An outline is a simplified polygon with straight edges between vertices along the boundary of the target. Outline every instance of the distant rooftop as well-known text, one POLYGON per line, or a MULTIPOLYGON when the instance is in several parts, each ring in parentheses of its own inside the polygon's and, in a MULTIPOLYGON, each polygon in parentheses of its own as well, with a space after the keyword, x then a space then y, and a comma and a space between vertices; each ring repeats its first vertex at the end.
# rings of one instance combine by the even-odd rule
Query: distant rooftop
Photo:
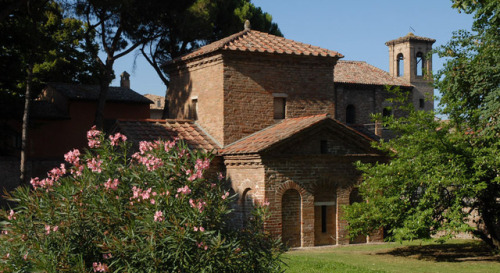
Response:
MULTIPOLYGON (((98 100, 100 89, 100 85, 83 85, 79 84, 59 83, 50 83, 46 86, 52 88, 67 98, 73 100, 88 100, 93 101, 98 100)), ((123 87, 114 87, 110 86, 107 95, 107 101, 120 102, 131 102, 149 104, 153 102, 143 96, 136 92, 131 89, 123 87)))
POLYGON ((153 104, 151 104, 150 109, 159 109, 163 110, 165 105, 165 97, 163 96, 156 95, 150 94, 146 94, 143 96, 153 101, 153 104))
POLYGON ((391 76, 390 74, 383 70, 369 64, 363 61, 338 61, 334 71, 334 82, 337 83, 362 84, 367 85, 379 85, 383 86, 388 85, 393 86, 412 87, 412 85, 404 80, 396 77, 391 76))
POLYGON ((412 32, 409 32, 406 36, 402 37, 386 42, 385 44, 388 46, 410 41, 419 41, 433 43, 437 40, 425 37, 423 37, 414 35, 412 32))

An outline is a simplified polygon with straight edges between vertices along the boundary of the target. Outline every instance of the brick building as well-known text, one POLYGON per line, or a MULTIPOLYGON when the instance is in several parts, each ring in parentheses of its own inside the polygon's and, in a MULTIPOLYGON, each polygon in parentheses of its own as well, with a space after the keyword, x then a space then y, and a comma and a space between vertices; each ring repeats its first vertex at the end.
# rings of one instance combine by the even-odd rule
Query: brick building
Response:
POLYGON ((370 113, 399 114, 390 112, 390 105, 386 100, 390 95, 383 89, 387 84, 411 91, 416 109, 433 109, 432 101, 425 101, 425 95, 434 93, 426 77, 415 74, 431 69, 431 60, 425 58, 434 40, 410 35, 386 43, 390 49, 391 72, 387 73, 364 62, 338 60, 344 56, 337 52, 247 29, 171 61, 166 67, 171 79, 167 98, 170 120, 121 121, 117 123, 118 129, 138 140, 177 136, 191 141, 190 145, 195 148, 203 143, 204 149, 211 148, 216 152, 218 168, 225 172, 228 181, 239 196, 237 213, 240 224, 244 224, 254 204, 269 201, 272 215, 264 227, 274 234, 282 236, 284 242, 291 246, 309 246, 382 240, 380 231, 367 238, 348 239, 341 206, 360 201, 355 187, 360 181, 360 174, 352 164, 357 161, 368 162, 386 161, 386 157, 370 146, 371 142, 383 135, 383 130, 373 124, 370 118, 370 113))

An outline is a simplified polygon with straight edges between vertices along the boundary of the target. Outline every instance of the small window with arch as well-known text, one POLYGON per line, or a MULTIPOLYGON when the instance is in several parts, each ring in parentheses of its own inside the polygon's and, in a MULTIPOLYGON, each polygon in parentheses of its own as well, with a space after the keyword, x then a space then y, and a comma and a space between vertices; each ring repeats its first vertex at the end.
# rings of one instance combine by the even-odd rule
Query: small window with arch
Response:
POLYGON ((416 55, 416 76, 421 77, 423 76, 425 62, 423 53, 422 52, 418 52, 416 55))
POLYGON ((384 109, 383 107, 382 116, 384 117, 388 117, 392 116, 392 109, 389 107, 385 107, 384 109))
POLYGON ((404 57, 402 53, 399 53, 397 56, 397 76, 400 77, 404 75, 404 57))
POLYGON ((356 120, 356 114, 354 105, 350 104, 346 107, 346 123, 349 124, 355 124, 356 120))

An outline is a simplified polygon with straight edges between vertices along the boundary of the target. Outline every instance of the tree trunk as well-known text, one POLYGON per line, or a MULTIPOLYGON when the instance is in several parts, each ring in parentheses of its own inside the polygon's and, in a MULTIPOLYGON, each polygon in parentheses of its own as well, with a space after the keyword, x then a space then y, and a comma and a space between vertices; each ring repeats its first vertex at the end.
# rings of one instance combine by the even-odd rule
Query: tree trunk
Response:
POLYGON ((167 89, 165 93, 164 104, 164 106, 162 114, 162 119, 168 119, 169 117, 169 108, 168 108, 169 106, 167 98, 168 86, 167 89))
POLYGON ((113 72, 112 68, 113 66, 113 62, 108 60, 107 59, 106 64, 100 80, 100 89, 95 116, 94 124, 96 125, 97 129, 102 130, 104 129, 104 110, 108 91, 111 80, 111 75, 113 72))
POLYGON ((25 101, 23 118, 22 125, 21 153, 20 168, 20 185, 26 185, 27 183, 26 174, 27 152, 28 127, 30 111, 31 97, 32 80, 33 68, 32 64, 29 64, 27 71, 26 86, 25 101))

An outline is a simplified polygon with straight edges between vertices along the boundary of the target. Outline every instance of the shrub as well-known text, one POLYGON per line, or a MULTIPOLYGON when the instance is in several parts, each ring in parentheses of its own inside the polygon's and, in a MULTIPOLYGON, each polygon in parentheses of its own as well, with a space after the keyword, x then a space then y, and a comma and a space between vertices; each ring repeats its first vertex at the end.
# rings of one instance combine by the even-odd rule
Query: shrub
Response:
POLYGON ((263 221, 267 208, 263 206, 258 206, 254 219, 246 229, 234 229, 230 223, 231 199, 227 186, 220 174, 218 179, 206 179, 206 171, 209 167, 211 156, 198 151, 193 151, 181 142, 169 141, 141 142, 137 153, 128 156, 131 146, 123 135, 117 134, 105 138, 102 132, 93 129, 88 132, 89 150, 81 154, 79 150, 72 150, 65 155, 66 164, 52 170, 45 179, 34 178, 30 181, 33 188, 20 187, 9 197, 17 203, 16 209, 1 211, 3 231, 0 237, 0 271, 5 272, 30 272, 35 271, 52 272, 276 272, 282 269, 280 244, 263 231, 263 221))

